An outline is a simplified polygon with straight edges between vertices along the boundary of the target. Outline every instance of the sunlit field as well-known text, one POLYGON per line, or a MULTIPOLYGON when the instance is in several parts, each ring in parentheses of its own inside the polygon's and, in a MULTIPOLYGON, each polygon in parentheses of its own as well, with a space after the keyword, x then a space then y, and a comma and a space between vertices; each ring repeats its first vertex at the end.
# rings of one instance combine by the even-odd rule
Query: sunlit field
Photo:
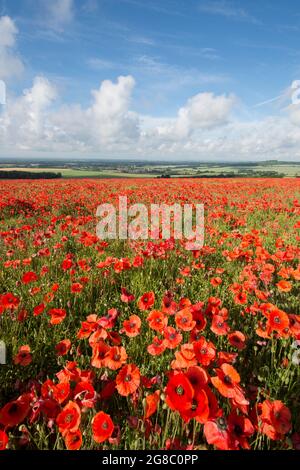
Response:
POLYGON ((0 181, 1 237, 0 268, 0 338, 7 347, 6 365, 0 365, 0 449, 213 449, 236 450, 300 449, 300 333, 300 247, 300 179, 240 179, 180 180, 142 179, 27 181, 0 181), (117 203, 119 195, 127 195, 129 203, 205 203, 205 245, 200 251, 188 251, 184 240, 100 241, 96 235, 96 207, 103 202, 117 203))

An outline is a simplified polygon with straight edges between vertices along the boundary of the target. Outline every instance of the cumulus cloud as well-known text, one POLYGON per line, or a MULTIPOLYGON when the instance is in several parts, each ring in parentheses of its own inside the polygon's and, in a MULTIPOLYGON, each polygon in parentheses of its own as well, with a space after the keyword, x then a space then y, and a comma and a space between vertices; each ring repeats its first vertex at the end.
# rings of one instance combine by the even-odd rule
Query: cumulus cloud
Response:
POLYGON ((3 148, 13 146, 19 149, 47 150, 56 151, 98 151, 105 148, 109 149, 128 144, 139 138, 139 120, 137 115, 129 110, 131 95, 135 82, 132 76, 120 76, 115 83, 108 80, 103 81, 98 90, 92 90, 92 105, 84 110, 80 105, 76 104, 54 109, 53 105, 57 96, 56 89, 46 78, 40 77, 36 78, 31 89, 25 90, 22 96, 14 100, 9 100, 4 113, 0 117, 0 142, 3 148))
POLYGON ((116 148, 120 145, 127 144, 139 138, 139 120, 137 115, 129 110, 132 91, 135 83, 133 77, 129 76, 120 76, 115 83, 109 80, 103 81, 98 89, 92 91, 92 105, 84 110, 80 105, 66 106, 51 115, 50 120, 52 127, 56 132, 55 140, 59 143, 63 143, 65 147, 73 148, 74 146, 91 151, 97 151, 104 148, 116 148))
POLYGON ((103 81, 99 89, 92 92, 94 99, 94 103, 87 113, 89 119, 92 125, 92 131, 96 137, 96 141, 100 143, 112 143, 118 139, 123 140, 132 139, 138 137, 138 121, 136 115, 129 111, 129 106, 131 95, 135 82, 132 76, 120 76, 115 84, 109 80, 103 81))
POLYGON ((49 139, 50 135, 47 134, 47 111, 56 97, 56 90, 47 79, 40 77, 36 77, 31 89, 25 90, 22 96, 14 100, 10 100, 7 105, 4 112, 0 118, 0 140, 2 140, 3 146, 16 146, 21 149, 29 149, 35 147, 39 147, 49 139))
POLYGON ((195 131, 199 130, 212 129, 225 124, 228 122, 229 115, 236 100, 232 94, 228 96, 224 95, 217 96, 212 93, 199 93, 187 101, 186 105, 179 109, 177 117, 174 121, 169 124, 157 127, 157 133, 162 137, 169 138, 173 140, 180 140, 188 138, 195 131))
POLYGON ((0 19, 0 79, 6 80, 14 76, 19 76, 23 71, 23 64, 21 60, 15 51, 16 39, 17 34, 18 30, 13 21, 10 17, 6 16, 2 16, 0 19))

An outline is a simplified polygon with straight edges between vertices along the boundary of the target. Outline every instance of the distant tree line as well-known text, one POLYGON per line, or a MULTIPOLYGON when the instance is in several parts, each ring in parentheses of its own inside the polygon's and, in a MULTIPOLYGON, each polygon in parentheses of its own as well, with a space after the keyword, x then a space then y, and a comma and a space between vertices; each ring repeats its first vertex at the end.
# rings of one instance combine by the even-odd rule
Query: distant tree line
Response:
MULTIPOLYGON (((285 175, 282 173, 278 173, 274 171, 250 171, 248 172, 228 172, 208 174, 207 173, 191 175, 180 175, 180 177, 196 179, 200 179, 202 178, 206 179, 221 178, 283 178, 285 175)), ((171 175, 169 174, 164 174, 160 176, 157 176, 157 178, 165 178, 176 177, 177 175, 175 173, 171 175)))
POLYGON ((62 178, 62 174, 59 172, 60 173, 50 172, 36 172, 24 171, 14 170, 8 171, 0 170, 0 179, 53 179, 62 178))

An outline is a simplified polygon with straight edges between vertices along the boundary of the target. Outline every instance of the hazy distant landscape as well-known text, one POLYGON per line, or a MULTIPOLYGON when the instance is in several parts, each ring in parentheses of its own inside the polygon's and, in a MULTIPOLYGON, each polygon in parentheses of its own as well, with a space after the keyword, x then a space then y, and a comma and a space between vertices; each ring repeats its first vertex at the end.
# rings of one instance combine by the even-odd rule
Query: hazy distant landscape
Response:
POLYGON ((20 177, 18 178, 29 177, 23 173, 30 172, 33 178, 37 177, 46 178, 52 174, 52 177, 73 178, 118 178, 179 177, 207 178, 220 177, 270 177, 279 178, 300 176, 300 162, 294 162, 292 163, 274 160, 259 162, 232 162, 228 163, 200 162, 180 162, 132 161, 128 160, 110 161, 85 161, 83 162, 62 160, 60 161, 38 161, 40 162, 26 160, 21 162, 16 160, 8 162, 4 161, 0 162, 0 178, 4 179, 20 177))

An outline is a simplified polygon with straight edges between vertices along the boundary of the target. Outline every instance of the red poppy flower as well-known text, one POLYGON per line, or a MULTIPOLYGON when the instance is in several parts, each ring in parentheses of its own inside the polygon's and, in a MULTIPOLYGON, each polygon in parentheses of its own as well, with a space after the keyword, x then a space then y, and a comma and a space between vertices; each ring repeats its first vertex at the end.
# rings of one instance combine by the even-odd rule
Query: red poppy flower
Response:
POLYGON ((129 303, 135 300, 135 296, 128 291, 127 289, 122 287, 121 290, 121 301, 125 303, 129 303))
POLYGON ((243 350, 246 346, 246 339, 245 335, 241 332, 240 331, 236 331, 229 334, 228 333, 228 338, 230 345, 240 350, 243 350))
POLYGON ((268 315, 267 328, 269 328, 280 333, 289 328, 289 318, 287 314, 281 310, 277 309, 273 309, 268 315))
POLYGON ((100 342, 100 343, 104 340, 106 340, 108 336, 108 332, 103 328, 101 327, 97 327, 97 329, 93 332, 89 338, 89 344, 93 349, 95 345, 100 342))
POLYGON ((56 353, 58 356, 62 356, 67 355, 71 347, 71 341, 68 339, 67 339, 60 341, 55 347, 56 353))
POLYGON ((9 441, 7 434, 4 431, 0 430, 0 451, 5 450, 7 447, 7 445, 9 441))
POLYGON ((177 304, 173 299, 173 297, 171 293, 167 292, 164 296, 162 300, 162 312, 168 314, 168 315, 172 315, 176 312, 178 308, 177 304))
POLYGON ((184 331, 190 331, 195 327, 196 323, 193 319, 193 316, 189 307, 187 307, 175 314, 175 322, 178 328, 184 331))
POLYGON ((176 358, 171 364, 171 368, 174 369, 183 369, 188 368, 192 366, 196 366, 197 365, 197 361, 195 357, 194 349, 192 344, 185 344, 181 346, 180 351, 176 351, 175 354, 175 358, 176 358))
POLYGON ((78 450, 81 448, 82 442, 82 434, 81 432, 78 428, 77 430, 72 432, 67 430, 65 436, 64 434, 64 439, 67 450, 73 451, 78 450))
POLYGON ((226 335, 230 329, 228 325, 222 316, 218 315, 214 315, 212 321, 211 328, 210 328, 216 335, 221 336, 226 335))
POLYGON ((195 310, 197 311, 192 311, 193 319, 195 322, 195 329, 199 332, 204 330, 206 326, 207 322, 202 311, 200 310, 195 310))
POLYGON ((38 316, 42 314, 45 309, 45 304, 44 303, 37 305, 33 310, 33 314, 34 316, 38 316))
POLYGON ((250 449, 250 446, 248 442, 248 438, 254 434, 255 430, 249 418, 238 414, 234 409, 230 414, 228 418, 228 427, 231 438, 235 443, 236 446, 239 446, 244 449, 250 449))
POLYGON ((99 411, 94 417, 92 422, 92 426, 93 438, 97 443, 101 443, 105 441, 110 438, 114 430, 114 425, 112 420, 110 416, 102 411, 99 411))
POLYGON ((194 390, 191 384, 188 379, 184 373, 179 373, 171 376, 166 388, 166 402, 171 409, 181 411, 189 409, 191 407, 194 394, 194 390))
POLYGON ((141 322, 141 318, 136 315, 131 315, 127 321, 126 319, 123 323, 123 327, 127 336, 130 337, 135 337, 139 335, 140 334, 141 322))
POLYGON ((150 328, 156 331, 161 331, 167 326, 168 322, 168 318, 165 314, 160 311, 156 310, 152 310, 148 316, 147 319, 150 328))
POLYGON ((221 395, 228 398, 235 398, 236 394, 236 387, 240 381, 240 377, 237 371, 229 364, 225 363, 221 365, 220 369, 216 369, 217 376, 210 379, 212 383, 218 390, 221 395))
POLYGON ((28 284, 34 282, 38 280, 38 277, 36 273, 29 271, 31 272, 28 272, 24 273, 22 277, 22 281, 20 281, 24 284, 28 284))
POLYGON ((110 309, 109 309, 106 315, 100 318, 97 322, 97 324, 106 329, 110 328, 109 329, 114 327, 119 314, 118 310, 114 308, 110 309))
POLYGON ((77 336, 79 339, 88 338, 94 329, 94 323, 84 321, 82 322, 81 323, 81 327, 77 334, 77 336))
POLYGON ((204 369, 198 366, 192 366, 187 370, 186 375, 186 376, 189 380, 195 392, 203 388, 207 385, 208 381, 208 375, 204 369))
POLYGON ((220 286, 218 285, 222 284, 222 279, 219 277, 214 277, 216 278, 212 278, 210 281, 211 285, 215 287, 220 286))
POLYGON ((49 310, 48 314, 49 314, 51 318, 50 322, 52 325, 56 325, 62 323, 66 316, 66 310, 58 308, 53 308, 49 310))
POLYGON ((271 330, 269 326, 267 327, 268 326, 264 323, 260 321, 258 323, 258 328, 255 330, 257 335, 261 337, 262 338, 270 338, 271 330))
POLYGON ((91 383, 84 381, 86 382, 81 382, 77 383, 73 393, 74 397, 74 400, 80 404, 78 405, 88 408, 93 408, 96 402, 97 396, 97 395, 93 386, 91 383))
POLYGON ((46 293, 43 299, 45 303, 49 303, 53 301, 54 297, 54 296, 53 292, 49 292, 47 293, 46 293))
POLYGON ((104 363, 105 367, 107 367, 112 370, 116 370, 119 369, 122 365, 126 363, 127 358, 127 354, 125 348, 121 346, 119 346, 121 347, 115 346, 110 348, 110 349, 107 353, 104 359, 104 363))
POLYGON ((210 363, 215 359, 216 355, 216 349, 212 342, 208 342, 203 336, 199 339, 199 341, 193 343, 194 351, 197 359, 200 364, 204 366, 209 366, 210 363))
POLYGON ((80 293, 82 291, 83 287, 83 285, 79 283, 73 283, 71 287, 71 293, 80 293))
POLYGON ((189 422, 192 418, 199 422, 203 424, 207 421, 210 414, 208 397, 203 389, 200 389, 195 392, 190 405, 188 409, 183 409, 185 410, 180 411, 180 415, 185 422, 189 422))
POLYGON ((298 315, 290 314, 289 316, 288 314, 289 320, 289 324, 290 332, 296 339, 300 339, 300 315, 298 315))
POLYGON ((28 393, 20 396, 17 400, 7 403, 0 411, 0 423, 7 427, 13 427, 23 422, 29 413, 30 409, 30 405, 31 397, 28 393))
POLYGON ((70 394, 70 386, 69 382, 63 382, 56 385, 54 385, 53 392, 53 398, 60 404, 61 404, 66 401, 70 394))
POLYGON ((215 420, 206 422, 204 425, 204 434, 208 444, 213 445, 219 450, 232 450, 232 443, 230 433, 228 429, 228 425, 226 420, 224 417, 220 417, 215 420))
POLYGON ((128 396, 136 391, 140 384, 140 372, 137 366, 133 364, 129 364, 122 367, 116 378, 116 387, 120 395, 124 396, 128 396))
POLYGON ((234 364, 238 356, 238 353, 232 353, 224 351, 219 351, 217 357, 217 363, 218 367, 225 363, 234 364))
POLYGON ((100 341, 96 343, 93 345, 92 356, 91 364, 93 367, 100 368, 105 367, 105 358, 107 353, 109 352, 110 348, 103 340, 100 340, 100 341))
POLYGON ((174 349, 179 345, 182 340, 182 335, 176 331, 173 327, 170 326, 165 328, 163 332, 164 338, 164 343, 165 347, 170 349, 174 349))
POLYGON ((239 292, 234 298, 234 302, 238 305, 242 305, 247 303, 247 295, 243 292, 239 292))
POLYGON ((155 300, 155 296, 154 292, 150 291, 142 295, 138 302, 138 306, 141 311, 149 310, 153 307, 155 300))
POLYGON ((81 414, 79 406, 74 401, 69 401, 68 403, 58 415, 56 419, 56 422, 59 428, 59 430, 63 435, 67 432, 74 432, 78 430, 80 423, 81 418, 81 414))
POLYGON ((279 400, 271 401, 266 399, 262 404, 261 409, 261 413, 260 418, 262 422, 261 431, 268 436, 271 440, 277 440, 282 439, 282 436, 288 433, 291 429, 291 413, 288 407, 287 407, 279 400))
POLYGON ((147 348, 148 353, 154 356, 156 356, 160 355, 165 351, 166 347, 164 340, 162 340, 156 336, 153 339, 152 344, 150 344, 147 348))
POLYGON ((118 346, 120 346, 122 342, 122 339, 120 335, 117 331, 107 331, 107 339, 111 345, 118 346))
POLYGON ((13 310, 17 308, 20 302, 20 299, 12 294, 13 293, 8 293, 0 295, 0 304, 3 308, 5 310, 13 310))
POLYGON ((219 311, 222 304, 222 300, 220 298, 214 297, 210 297, 208 300, 208 305, 206 309, 205 314, 210 316, 218 314, 219 311))
POLYGON ((55 385, 51 379, 48 379, 42 384, 41 389, 41 395, 43 398, 47 398, 51 396, 55 387, 55 385))
POLYGON ((63 270, 66 271, 70 269, 73 265, 73 263, 71 259, 68 258, 66 259, 62 262, 62 266, 61 264, 63 270))
POLYGON ((160 391, 158 390, 153 393, 154 394, 147 395, 146 399, 145 412, 145 419, 149 419, 157 410, 158 404, 160 400, 160 391))
POLYGON ((19 348, 18 353, 14 356, 13 360, 16 365, 18 364, 22 366, 26 366, 30 364, 32 361, 32 356, 30 351, 30 347, 28 345, 24 345, 19 348))
POLYGON ((206 394, 208 398, 209 404, 210 413, 209 414, 209 420, 214 420, 222 416, 222 411, 219 407, 219 403, 217 398, 210 388, 208 387, 204 387, 206 394))
POLYGON ((290 292, 292 288, 292 284, 288 281, 284 280, 280 280, 276 285, 279 291, 282 292, 290 292))
POLYGON ((192 303, 189 298, 185 298, 185 297, 180 299, 178 307, 180 311, 181 310, 187 307, 191 307, 192 305, 192 303))

